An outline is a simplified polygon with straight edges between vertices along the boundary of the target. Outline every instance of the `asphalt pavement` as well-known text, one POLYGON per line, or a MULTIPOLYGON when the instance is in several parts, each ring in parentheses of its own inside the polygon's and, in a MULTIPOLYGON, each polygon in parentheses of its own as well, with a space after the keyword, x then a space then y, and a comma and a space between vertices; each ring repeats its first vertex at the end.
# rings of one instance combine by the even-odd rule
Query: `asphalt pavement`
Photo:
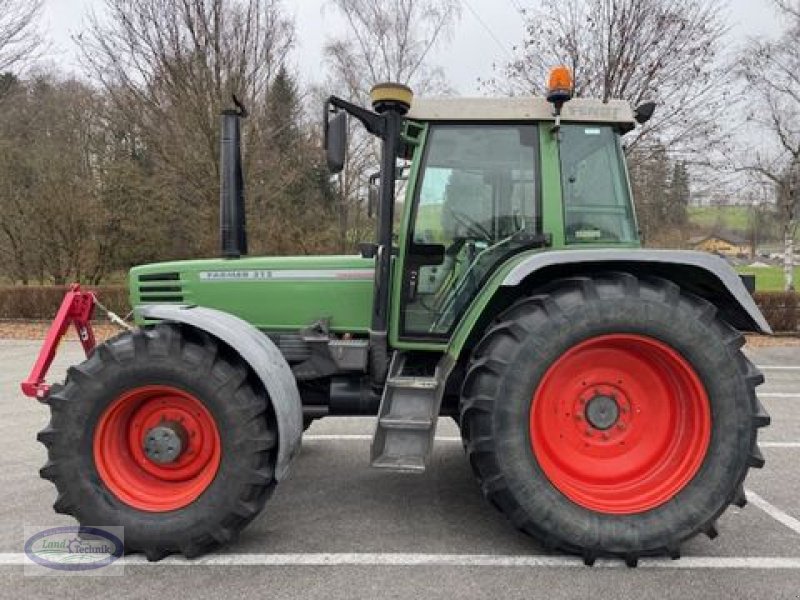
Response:
MULTIPOLYGON (((591 569, 572 557, 549 554, 514 529, 482 497, 466 461, 454 423, 441 419, 432 464, 423 475, 389 473, 369 469, 369 439, 374 424, 370 418, 323 419, 310 427, 289 479, 280 484, 261 517, 249 526, 235 544, 192 563, 176 556, 150 565, 137 556, 126 562, 123 576, 30 577, 23 573, 24 526, 69 526, 73 519, 53 513, 54 488, 37 475, 46 453, 34 436, 48 421, 48 408, 22 396, 18 386, 34 359, 39 343, 0 340, 0 597, 209 598, 265 597, 276 598, 642 598, 800 598, 800 347, 782 346, 747 350, 768 378, 758 393, 772 417, 772 425, 760 434, 767 467, 752 472, 745 484, 751 501, 744 509, 730 508, 719 522, 720 537, 712 541, 701 535, 684 546, 682 560, 643 560, 639 568, 629 569, 618 561, 601 561, 591 569)), ((80 346, 66 342, 53 369, 53 380, 62 377, 65 367, 81 360, 80 346)))

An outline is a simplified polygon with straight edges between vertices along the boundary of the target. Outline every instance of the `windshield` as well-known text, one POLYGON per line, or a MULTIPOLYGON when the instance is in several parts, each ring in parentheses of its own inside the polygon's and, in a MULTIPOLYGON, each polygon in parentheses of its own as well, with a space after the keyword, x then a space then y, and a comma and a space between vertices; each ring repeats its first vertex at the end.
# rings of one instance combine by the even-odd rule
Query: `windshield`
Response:
POLYGON ((566 243, 570 244, 636 242, 637 234, 623 158, 618 136, 610 126, 568 124, 562 126, 560 143, 566 243))
POLYGON ((531 244, 540 230, 535 164, 538 131, 535 125, 476 125, 438 125, 431 128, 428 138, 428 147, 416 193, 413 229, 407 255, 404 329, 405 333, 446 334, 456 319, 473 297, 481 282, 505 256, 531 244), (439 248, 444 258, 437 264, 430 264, 431 248, 439 248))

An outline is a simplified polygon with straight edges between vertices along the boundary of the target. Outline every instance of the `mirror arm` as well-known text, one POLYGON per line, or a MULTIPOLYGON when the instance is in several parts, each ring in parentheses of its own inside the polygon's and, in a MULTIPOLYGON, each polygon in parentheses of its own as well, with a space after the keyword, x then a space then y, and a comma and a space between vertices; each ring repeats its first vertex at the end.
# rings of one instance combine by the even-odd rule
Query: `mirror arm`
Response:
POLYGON ((364 126, 368 132, 379 137, 384 138, 386 134, 386 125, 385 120, 382 116, 364 108, 335 96, 330 96, 326 103, 326 115, 330 110, 330 106, 343 110, 360 121, 364 126))

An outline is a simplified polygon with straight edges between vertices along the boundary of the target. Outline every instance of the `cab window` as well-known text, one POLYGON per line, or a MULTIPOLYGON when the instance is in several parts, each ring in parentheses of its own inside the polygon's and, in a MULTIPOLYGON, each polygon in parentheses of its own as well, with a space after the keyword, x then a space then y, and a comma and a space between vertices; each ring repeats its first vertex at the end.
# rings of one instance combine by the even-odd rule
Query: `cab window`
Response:
POLYGON ((566 240, 569 244, 635 242, 637 235, 623 158, 618 136, 612 127, 587 124, 569 124, 561 127, 560 152, 566 240))

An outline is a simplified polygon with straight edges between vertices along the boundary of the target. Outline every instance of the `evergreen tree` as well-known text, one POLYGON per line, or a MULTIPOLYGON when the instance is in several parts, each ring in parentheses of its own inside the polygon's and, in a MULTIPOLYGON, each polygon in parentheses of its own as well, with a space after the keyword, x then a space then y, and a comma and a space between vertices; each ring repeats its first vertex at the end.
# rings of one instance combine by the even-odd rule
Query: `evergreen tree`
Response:
POLYGON ((328 250, 334 234, 331 206, 332 191, 318 142, 309 133, 310 129, 303 119, 303 106, 297 81, 285 67, 280 67, 271 84, 263 105, 255 108, 252 118, 255 122, 248 148, 248 190, 250 239, 253 253, 279 253, 283 254, 323 252, 328 250))

